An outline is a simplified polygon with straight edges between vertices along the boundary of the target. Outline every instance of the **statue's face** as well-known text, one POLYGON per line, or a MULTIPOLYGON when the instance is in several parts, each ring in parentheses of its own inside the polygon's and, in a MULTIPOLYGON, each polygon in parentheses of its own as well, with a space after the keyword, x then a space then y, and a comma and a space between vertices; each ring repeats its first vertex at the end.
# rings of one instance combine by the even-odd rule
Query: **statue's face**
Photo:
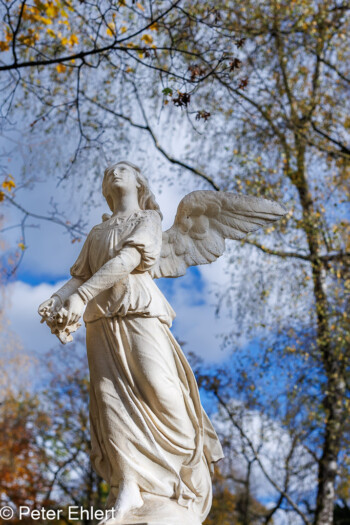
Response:
POLYGON ((136 178, 135 171, 131 167, 126 164, 121 163, 116 165, 114 169, 108 174, 107 179, 107 183, 109 187, 110 191, 116 190, 131 191, 138 187, 138 183, 136 178))

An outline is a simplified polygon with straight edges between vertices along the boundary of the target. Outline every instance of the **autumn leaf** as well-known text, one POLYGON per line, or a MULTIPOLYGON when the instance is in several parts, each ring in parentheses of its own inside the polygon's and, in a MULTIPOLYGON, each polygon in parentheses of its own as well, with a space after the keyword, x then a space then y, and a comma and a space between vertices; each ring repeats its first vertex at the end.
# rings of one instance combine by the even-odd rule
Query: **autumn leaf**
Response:
POLYGON ((9 45, 8 43, 4 41, 0 41, 0 51, 5 51, 9 50, 9 45))
POLYGON ((41 21, 46 25, 50 25, 52 24, 52 20, 44 17, 40 17, 40 21, 41 21))
POLYGON ((58 64, 56 67, 57 72, 60 73, 64 73, 66 70, 66 66, 63 64, 58 64))
POLYGON ((19 245, 18 246, 22 251, 26 250, 26 246, 21 242, 17 244, 19 245))
POLYGON ((110 24, 109 22, 108 28, 106 30, 107 35, 114 37, 112 36, 114 36, 115 28, 115 24, 116 23, 112 22, 110 24))
POLYGON ((10 191, 17 186, 16 185, 14 181, 10 179, 6 180, 2 183, 2 188, 7 189, 9 191, 10 191))
POLYGON ((152 36, 148 34, 144 34, 141 38, 142 41, 146 43, 144 44, 152 44, 153 42, 153 38, 152 36))
POLYGON ((121 26, 120 31, 122 34, 126 32, 127 31, 127 27, 125 26, 121 26))
POLYGON ((238 48, 242 48, 244 46, 246 39, 244 38, 242 38, 235 41, 235 43, 236 47, 238 48))
POLYGON ((195 81, 197 77, 204 75, 206 71, 202 66, 195 64, 191 65, 190 65, 188 69, 191 75, 191 81, 195 81))
POLYGON ((2 191, 0 191, 0 202, 4 201, 5 197, 5 193, 2 191))
POLYGON ((72 47, 76 44, 78 44, 78 39, 77 35, 73 34, 70 37, 69 41, 69 45, 72 47))
POLYGON ((247 87, 248 83, 248 78, 244 78, 240 80, 238 87, 239 90, 243 90, 247 87))
POLYGON ((195 118, 197 120, 204 119, 202 120, 206 121, 210 118, 211 114, 212 113, 203 110, 202 111, 198 111, 195 118))
POLYGON ((235 69, 239 69, 242 63, 238 58, 234 58, 230 63, 230 71, 234 71, 235 69))
POLYGON ((183 106, 187 107, 190 102, 191 95, 188 93, 184 92, 178 92, 178 97, 174 98, 173 101, 174 105, 178 107, 182 107, 183 106))
POLYGON ((137 2, 136 5, 140 10, 144 11, 145 9, 141 3, 139 2, 137 2))
POLYGON ((46 8, 46 12, 47 16, 51 17, 52 18, 56 18, 59 13, 59 8, 52 3, 48 3, 46 8))

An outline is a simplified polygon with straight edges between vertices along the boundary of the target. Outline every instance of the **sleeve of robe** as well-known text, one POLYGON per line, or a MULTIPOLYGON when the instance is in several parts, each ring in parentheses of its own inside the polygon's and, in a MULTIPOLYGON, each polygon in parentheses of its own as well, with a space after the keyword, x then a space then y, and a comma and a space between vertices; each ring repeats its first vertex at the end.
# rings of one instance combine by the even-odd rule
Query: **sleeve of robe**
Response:
MULTIPOLYGON (((123 245, 117 255, 108 261, 94 274, 78 288, 78 292, 86 303, 103 291, 111 287, 133 271, 142 272, 148 271, 155 263, 160 254, 162 241, 162 235, 161 220, 159 215, 156 211, 148 210, 137 224, 128 237, 124 239, 123 245)), ((82 277, 82 275, 87 275, 87 264, 84 255, 81 253, 77 261, 71 270, 71 274, 75 277, 82 277)))

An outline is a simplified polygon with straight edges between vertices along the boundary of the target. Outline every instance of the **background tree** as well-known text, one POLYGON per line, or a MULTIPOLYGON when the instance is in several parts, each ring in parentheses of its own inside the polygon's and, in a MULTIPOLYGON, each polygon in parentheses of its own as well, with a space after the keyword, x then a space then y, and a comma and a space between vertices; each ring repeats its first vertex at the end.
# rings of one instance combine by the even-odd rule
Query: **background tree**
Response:
MULTIPOLYGON (((247 364, 241 369, 246 400, 282 421, 286 426, 313 454, 318 467, 317 501, 306 509, 302 521, 325 525, 333 522, 333 505, 348 429, 344 423, 348 416, 349 323, 348 319, 349 225, 345 204, 349 199, 348 96, 349 82, 347 34, 349 27, 349 6, 339 3, 270 1, 257 4, 248 2, 243 6, 225 3, 222 8, 227 29, 240 29, 247 39, 243 59, 249 79, 248 87, 242 91, 221 78, 218 82, 215 103, 220 115, 211 119, 205 142, 210 145, 207 158, 201 153, 202 162, 207 161, 214 148, 227 172, 224 177, 215 177, 215 183, 223 189, 231 189, 279 199, 283 196, 290 210, 287 223, 277 226, 275 237, 269 236, 270 245, 259 237, 246 242, 270 257, 259 258, 259 264, 246 267, 250 277, 249 290, 240 274, 243 287, 236 282, 230 291, 232 304, 236 304, 238 297, 245 297, 242 315, 250 310, 258 320, 261 357, 251 356, 250 367, 255 360, 264 376, 263 383, 247 364), (273 282, 258 269, 265 260, 273 269, 273 282), (268 390, 268 373, 275 384, 272 392, 268 390), (276 324, 276 306, 282 314, 276 324), (250 383, 255 394, 248 396, 250 383), (219 148, 224 139, 226 148, 219 148), (268 326, 273 335, 265 332, 268 326)), ((211 95, 208 89, 206 110, 211 111, 211 95)), ((214 393, 218 396, 221 388, 214 384, 214 393)), ((348 480, 347 466, 341 473, 348 480)))
POLYGON ((203 525, 230 525, 234 523, 238 525, 259 525, 264 523, 268 510, 254 498, 251 492, 251 488, 246 480, 239 479, 236 472, 232 470, 224 474, 216 467, 213 479, 213 502, 210 514, 203 525))
MULTIPOLYGON (((104 509, 108 488, 101 478, 92 470, 89 457, 90 447, 90 438, 88 426, 88 402, 89 388, 87 363, 81 347, 75 346, 75 357, 70 356, 67 362, 68 352, 60 348, 60 364, 48 355, 42 360, 41 371, 44 382, 36 393, 21 391, 3 391, 0 408, 1 452, 0 475, 0 496, 2 505, 10 505, 16 513, 20 505, 24 505, 32 509, 54 509, 61 511, 60 519, 53 521, 48 519, 47 523, 68 524, 77 522, 75 518, 69 519, 68 506, 74 506, 86 509, 104 509)), ((25 517, 19 520, 18 516, 11 521, 15 523, 32 523, 31 517, 25 517)), ((84 516, 79 525, 91 525, 96 522, 84 516)))
MULTIPOLYGON (((134 121, 135 115, 141 116, 138 99, 149 105, 153 95, 177 107, 186 107, 198 86, 216 72, 220 77, 227 50, 236 47, 230 36, 222 36, 210 22, 215 19, 215 9, 206 7, 201 28, 193 17, 183 9, 183 2, 154 0, 145 2, 123 1, 114 2, 97 0, 91 3, 64 1, 16 0, 10 3, 1 1, 2 28, 0 70, 2 133, 8 140, 4 141, 1 167, 2 185, 0 191, 0 201, 10 208, 15 206, 21 218, 17 224, 21 237, 17 247, 10 254, 10 270, 5 276, 10 277, 23 257, 26 247, 25 230, 31 220, 56 222, 69 232, 73 242, 84 235, 84 221, 79 217, 72 225, 62 216, 64 210, 58 209, 54 201, 48 215, 41 215, 30 209, 24 209, 16 198, 23 185, 30 186, 40 178, 40 171, 58 173, 58 183, 70 182, 81 189, 84 176, 77 177, 78 170, 99 166, 99 160, 108 158, 113 144, 118 144, 120 155, 130 148, 130 125, 147 132, 157 141, 145 124, 134 121), (27 141, 27 152, 32 148, 34 160, 26 156, 23 176, 9 173, 7 158, 16 156, 13 145, 17 127, 13 119, 20 116, 21 142, 27 141), (41 147, 45 132, 49 138, 49 147, 41 147), (45 164, 38 167, 38 151, 45 164), (204 58, 206 63, 205 67, 200 64, 204 58), (40 148, 32 147, 36 141, 40 148)), ((94 180, 84 201, 92 201, 97 185, 94 180)), ((207 114, 199 109, 196 117, 205 119, 207 114)), ((16 226, 8 223, 4 228, 16 226)))

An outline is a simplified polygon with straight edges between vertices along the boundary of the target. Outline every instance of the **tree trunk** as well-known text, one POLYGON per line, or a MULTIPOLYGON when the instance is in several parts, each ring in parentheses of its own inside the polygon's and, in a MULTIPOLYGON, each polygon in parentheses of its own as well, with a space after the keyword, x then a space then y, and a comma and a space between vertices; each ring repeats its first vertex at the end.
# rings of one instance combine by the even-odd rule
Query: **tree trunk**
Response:
POLYGON ((327 381, 322 403, 325 411, 325 421, 324 438, 322 446, 322 454, 318 466, 319 473, 318 477, 317 500, 314 521, 314 525, 333 525, 333 519, 335 488, 335 480, 337 472, 337 465, 342 427, 342 401, 345 388, 345 383, 342 378, 342 371, 336 349, 332 346, 328 321, 329 307, 323 281, 323 267, 320 259, 321 229, 315 214, 314 206, 305 175, 305 166, 304 162, 305 146, 296 138, 298 168, 291 178, 298 191, 303 212, 304 228, 307 238, 311 261, 317 322, 317 344, 320 352, 327 381))
POLYGON ((322 278, 320 268, 316 266, 313 270, 314 284, 318 322, 318 343, 322 358, 327 379, 326 390, 323 400, 323 405, 326 416, 322 456, 319 462, 319 474, 317 500, 315 519, 314 521, 315 525, 333 525, 333 519, 335 488, 335 480, 337 472, 337 464, 340 447, 340 441, 342 429, 342 402, 344 391, 344 384, 342 377, 341 369, 337 353, 332 347, 330 343, 330 337, 327 320, 327 302, 322 283, 322 278))

